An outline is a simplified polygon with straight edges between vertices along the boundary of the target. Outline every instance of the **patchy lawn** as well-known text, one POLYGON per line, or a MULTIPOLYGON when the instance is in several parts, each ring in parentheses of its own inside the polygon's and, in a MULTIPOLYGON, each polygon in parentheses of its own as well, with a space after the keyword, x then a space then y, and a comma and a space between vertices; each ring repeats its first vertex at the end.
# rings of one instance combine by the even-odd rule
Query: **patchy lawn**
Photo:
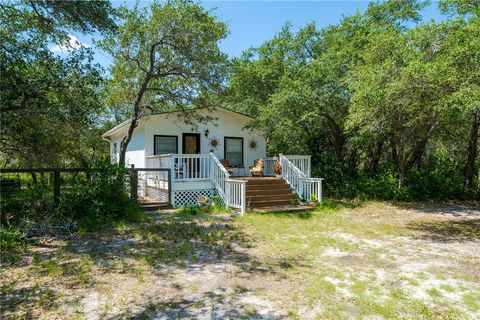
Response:
POLYGON ((372 202, 359 205, 345 204, 336 209, 322 209, 315 212, 262 214, 249 214, 243 217, 231 218, 227 215, 204 215, 194 216, 168 212, 150 214, 146 221, 124 225, 93 235, 85 235, 69 241, 45 238, 31 243, 23 255, 5 258, 1 273, 2 311, 4 318, 116 319, 120 318, 159 319, 193 318, 206 319, 240 318, 291 319, 372 318, 480 319, 480 209, 471 206, 450 204, 397 205, 372 202))

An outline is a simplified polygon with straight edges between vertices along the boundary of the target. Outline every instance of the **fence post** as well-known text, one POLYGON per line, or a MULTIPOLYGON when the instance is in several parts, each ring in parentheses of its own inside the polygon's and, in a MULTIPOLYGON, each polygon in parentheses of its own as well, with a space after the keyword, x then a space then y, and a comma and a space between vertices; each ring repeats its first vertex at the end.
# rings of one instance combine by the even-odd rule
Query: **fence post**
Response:
POLYGON ((319 182, 318 198, 318 201, 321 202, 322 202, 323 190, 322 192, 323 185, 322 187, 323 183, 323 179, 321 178, 319 182))
POLYGON ((246 181, 242 181, 241 185, 241 213, 243 216, 246 212, 246 181))
POLYGON ((308 168, 307 173, 307 177, 310 178, 311 176, 311 155, 308 156, 307 164, 308 168))
POLYGON ((131 198, 135 201, 137 201, 138 197, 138 173, 135 169, 135 167, 133 163, 131 166, 131 198))
POLYGON ((172 180, 172 170, 170 169, 168 169, 168 194, 169 204, 173 207, 174 205, 172 197, 172 188, 171 190, 172 183, 171 178, 172 180))
POLYGON ((52 173, 54 173, 54 201, 55 205, 58 205, 60 202, 60 184, 61 186, 60 171, 58 170, 56 170, 52 173))

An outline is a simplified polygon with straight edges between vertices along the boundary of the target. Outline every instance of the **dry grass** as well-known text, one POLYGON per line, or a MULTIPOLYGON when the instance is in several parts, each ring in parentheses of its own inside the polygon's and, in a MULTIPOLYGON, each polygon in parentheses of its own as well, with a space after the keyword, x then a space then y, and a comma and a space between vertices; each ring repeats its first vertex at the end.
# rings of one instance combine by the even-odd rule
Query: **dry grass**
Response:
POLYGON ((202 215, 194 216, 177 213, 152 214, 147 221, 120 226, 91 235, 84 235, 73 240, 37 239, 28 246, 28 250, 17 259, 3 259, 8 262, 2 268, 2 318, 91 319, 154 318, 160 316, 167 319, 184 318, 257 318, 274 319, 389 318, 451 319, 480 318, 480 211, 472 206, 427 204, 409 205, 371 202, 363 204, 344 204, 336 208, 300 213, 251 214, 233 219, 226 215, 202 215))

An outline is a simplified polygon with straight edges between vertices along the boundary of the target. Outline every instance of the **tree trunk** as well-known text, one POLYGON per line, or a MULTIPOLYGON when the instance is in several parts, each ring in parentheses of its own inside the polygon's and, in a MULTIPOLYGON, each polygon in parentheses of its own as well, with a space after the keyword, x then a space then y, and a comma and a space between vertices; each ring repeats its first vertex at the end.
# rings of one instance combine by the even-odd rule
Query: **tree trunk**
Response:
POLYGON ((335 156, 338 161, 342 161, 343 159, 343 151, 345 143, 345 138, 343 135, 342 128, 337 124, 335 120, 331 115, 326 112, 322 112, 321 114, 327 121, 327 122, 331 128, 331 131, 329 132, 330 138, 335 156))
POLYGON ((399 181, 398 185, 399 189, 403 188, 405 182, 406 162, 404 148, 403 146, 400 132, 396 129, 394 133, 393 138, 395 152, 397 163, 397 168, 399 181))
POLYGON ((379 165, 383 149, 384 142, 385 142, 384 138, 380 138, 377 142, 375 150, 371 158, 372 159, 370 165, 370 172, 372 176, 374 176, 378 173, 379 165))
POLYGON ((427 144, 431 135, 435 128, 435 124, 430 124, 427 131, 426 131, 424 136, 417 140, 417 143, 416 143, 412 152, 410 160, 409 159, 407 166, 411 168, 414 164, 419 169, 422 163, 422 160, 426 150, 427 144))
POLYGON ((134 131, 138 124, 138 121, 140 117, 141 109, 142 111, 141 105, 142 99, 149 83, 151 79, 151 76, 147 75, 144 80, 137 94, 136 100, 135 100, 133 108, 133 113, 132 117, 127 133, 123 138, 120 144, 119 161, 119 166, 125 166, 126 157, 126 153, 128 145, 133 135, 134 131))
POLYGON ((398 162, 398 158, 396 149, 395 138, 393 132, 391 135, 391 161, 396 165, 398 162))
POLYGON ((473 175, 474 167, 477 155, 478 136, 479 132, 480 120, 480 110, 477 106, 473 113, 473 119, 471 128, 469 141, 467 161, 465 166, 464 175, 464 190, 467 191, 471 189, 473 184, 473 175))
POLYGON ((428 140, 428 138, 421 138, 416 144, 411 155, 411 157, 409 161, 408 162, 408 167, 411 167, 415 165, 418 168, 420 168, 423 156, 425 152, 428 140))

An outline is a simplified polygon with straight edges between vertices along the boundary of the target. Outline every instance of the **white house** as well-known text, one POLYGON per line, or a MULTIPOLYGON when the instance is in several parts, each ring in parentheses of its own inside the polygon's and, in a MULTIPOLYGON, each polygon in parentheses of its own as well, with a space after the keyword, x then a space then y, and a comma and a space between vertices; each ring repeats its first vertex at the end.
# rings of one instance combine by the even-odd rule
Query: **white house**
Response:
MULTIPOLYGON (((262 131, 246 129, 252 117, 218 106, 213 112, 205 109, 197 111, 214 118, 214 120, 193 127, 183 121, 178 112, 162 113, 144 116, 139 121, 127 149, 126 164, 138 168, 159 168, 170 169, 170 183, 168 183, 164 172, 147 171, 140 174, 139 191, 141 197, 159 199, 171 192, 171 205, 179 206, 196 202, 200 195, 209 196, 218 194, 227 205, 246 211, 247 201, 254 202, 259 206, 288 204, 297 194, 314 193, 321 197, 321 180, 310 179, 310 156, 294 156, 266 157, 266 140, 262 131), (259 159, 263 159, 263 176, 274 176, 273 167, 278 158, 282 167, 282 179, 248 179, 249 169, 259 159), (266 182, 272 191, 278 190, 277 194, 263 195, 261 190, 266 182), (251 192, 247 192, 247 185, 251 185, 251 192), (292 199, 292 189, 295 193, 292 199)), ((112 162, 117 162, 121 141, 128 129, 130 121, 125 121, 102 135, 102 138, 110 142, 110 151, 112 162)))

